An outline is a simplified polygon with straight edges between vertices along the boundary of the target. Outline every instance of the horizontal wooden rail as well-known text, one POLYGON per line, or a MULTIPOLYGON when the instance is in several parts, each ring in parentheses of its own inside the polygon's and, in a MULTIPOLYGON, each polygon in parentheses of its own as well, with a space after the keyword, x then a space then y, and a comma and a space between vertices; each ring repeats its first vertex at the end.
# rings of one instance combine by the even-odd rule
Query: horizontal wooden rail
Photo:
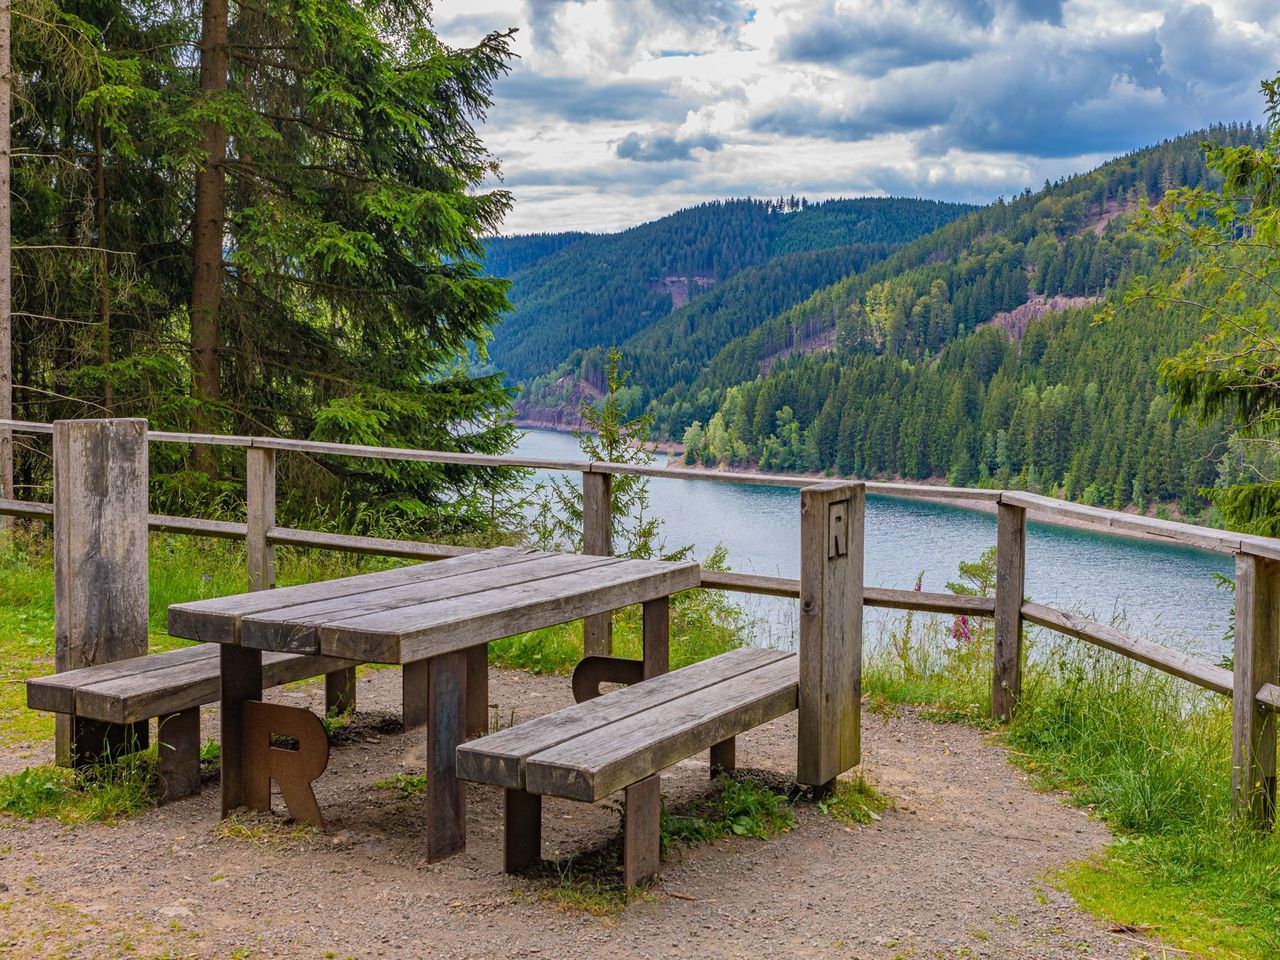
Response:
POLYGON ((364 555, 428 560, 449 558, 479 552, 482 548, 339 534, 280 527, 272 527, 267 534, 267 538, 272 544, 333 550, 364 555))
MULTIPOLYGON (((151 431, 148 439, 164 442, 270 449, 316 455, 398 460, 491 468, 535 469, 613 475, 629 475, 798 489, 820 482, 817 477, 568 460, 487 455, 247 436, 151 431)), ((932 500, 962 504, 1007 504, 1022 507, 1038 519, 1065 522, 1121 535, 1140 536, 1225 554, 1247 553, 1280 561, 1280 540, 1237 533, 1073 503, 1033 493, 904 483, 866 482, 866 490, 873 495, 932 500)), ((0 425, 21 433, 52 434, 52 425, 30 421, 0 420, 0 425)))
MULTIPOLYGON (((974 597, 890 588, 864 587, 864 602, 866 606, 960 616, 990 617, 994 615, 995 602, 992 598, 974 597)), ((701 585, 706 588, 798 599, 801 585, 798 579, 719 571, 702 570, 701 585)))
POLYGON ((1022 605, 1022 617, 1027 621, 1082 640, 1123 655, 1217 693, 1231 695, 1233 687, 1233 676, 1230 670, 1207 663, 1180 651, 1129 635, 1113 627, 1099 623, 1040 604, 1028 602, 1022 605))

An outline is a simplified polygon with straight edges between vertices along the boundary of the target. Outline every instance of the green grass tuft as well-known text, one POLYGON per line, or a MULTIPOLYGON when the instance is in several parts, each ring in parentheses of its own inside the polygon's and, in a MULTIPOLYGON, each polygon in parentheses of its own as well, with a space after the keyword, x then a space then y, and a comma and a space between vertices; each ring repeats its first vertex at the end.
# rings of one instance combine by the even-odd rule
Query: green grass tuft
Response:
POLYGON ((415 774, 400 772, 391 777, 380 779, 373 782, 375 788, 395 791, 401 799, 411 799, 421 795, 427 788, 427 776, 426 772, 415 774))
POLYGON ((881 819, 881 813, 893 806, 893 801, 861 775, 852 780, 838 782, 830 794, 819 801, 818 806, 821 813, 832 817, 847 826, 867 825, 881 819))
POLYGON ((660 822, 662 849, 664 854, 677 845, 692 846, 708 843, 730 835, 764 840, 795 828, 795 816, 788 796, 751 777, 741 779, 720 775, 711 793, 677 810, 669 810, 663 805, 660 822))
POLYGON ((153 750, 128 755, 115 762, 78 770, 52 766, 38 766, 16 773, 0 776, 0 813, 26 820, 50 818, 71 826, 91 822, 111 823, 140 812, 154 805, 157 797, 156 758, 153 750))

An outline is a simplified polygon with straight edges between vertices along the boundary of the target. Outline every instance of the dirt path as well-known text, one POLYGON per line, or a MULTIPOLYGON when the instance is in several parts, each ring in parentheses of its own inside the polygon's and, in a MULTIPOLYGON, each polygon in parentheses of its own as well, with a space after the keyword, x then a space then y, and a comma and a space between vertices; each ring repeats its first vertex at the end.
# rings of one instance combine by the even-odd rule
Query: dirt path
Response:
MULTIPOLYGON (((1109 933, 1045 879, 1055 869, 1099 850, 1108 837, 1103 828, 1051 796, 1035 793, 980 732, 903 715, 890 719, 864 714, 864 770, 898 805, 873 826, 849 830, 805 802, 797 805, 797 829, 767 842, 734 839, 673 856, 649 897, 610 917, 570 911, 537 895, 538 881, 503 876, 500 869, 500 795, 474 785, 469 794, 469 843, 467 853, 433 866, 423 863, 418 829, 424 801, 371 785, 398 772, 420 770, 418 735, 380 734, 363 725, 354 742, 337 749, 316 791, 331 825, 326 834, 275 828, 230 835, 216 821, 216 788, 115 827, 64 828, 47 822, 0 825, 0 957, 441 958, 736 958, 780 956, 860 958, 1128 958, 1144 954, 1135 942, 1109 933)), ((617 832, 617 814, 606 806, 548 801, 544 853, 568 853, 602 843, 617 832)), ((566 681, 495 670, 490 696, 502 717, 527 718, 570 702, 566 681)), ((794 770, 794 714, 739 739, 739 765, 787 773, 794 770)), ((361 710, 398 710, 399 673, 384 669, 361 677, 361 710)), ((669 802, 706 788, 706 757, 669 770, 662 783, 669 802)), ((318 703, 322 693, 314 684, 276 694, 281 700, 318 703)))

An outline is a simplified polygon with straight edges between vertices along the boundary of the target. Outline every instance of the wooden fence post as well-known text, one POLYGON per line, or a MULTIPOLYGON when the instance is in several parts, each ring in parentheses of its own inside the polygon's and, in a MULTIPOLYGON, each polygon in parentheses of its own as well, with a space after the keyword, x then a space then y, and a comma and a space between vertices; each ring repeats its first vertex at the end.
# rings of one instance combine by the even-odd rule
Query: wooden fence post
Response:
POLYGON ((1241 552, 1236 557, 1235 628, 1233 686, 1233 735, 1232 782, 1233 810, 1238 817, 1264 830, 1271 830, 1275 820, 1277 764, 1277 719, 1275 711, 1259 704, 1255 696, 1265 683, 1280 683, 1280 562, 1241 552))
POLYGON ((993 720, 1008 721, 1021 694, 1023 654, 1022 648, 1023 622, 1021 610, 1025 592, 1025 557, 1026 511, 1024 507, 1000 502, 997 517, 997 538, 993 674, 991 707, 993 720))
MULTIPOLYGON (((55 661, 58 672, 145 655, 148 642, 148 495, 147 422, 140 418, 55 421, 53 443, 55 661)), ((56 762, 64 766, 80 765, 108 752, 114 755, 147 745, 147 724, 116 726, 58 714, 55 735, 56 762)))
POLYGON ((801 489, 801 553, 799 657, 799 705, 797 771, 798 782, 822 788, 860 762, 860 719, 865 489, 862 483, 824 482, 801 489))
MULTIPOLYGON (((583 552, 588 555, 601 556, 612 556, 611 474, 587 472, 583 474, 583 552)), ((584 656, 610 656, 612 652, 612 615, 606 612, 585 618, 583 622, 584 640, 584 656)))
POLYGON ((252 447, 246 449, 247 560, 249 589, 255 591, 269 589, 275 587, 275 550, 267 535, 276 522, 276 488, 275 449, 252 447))

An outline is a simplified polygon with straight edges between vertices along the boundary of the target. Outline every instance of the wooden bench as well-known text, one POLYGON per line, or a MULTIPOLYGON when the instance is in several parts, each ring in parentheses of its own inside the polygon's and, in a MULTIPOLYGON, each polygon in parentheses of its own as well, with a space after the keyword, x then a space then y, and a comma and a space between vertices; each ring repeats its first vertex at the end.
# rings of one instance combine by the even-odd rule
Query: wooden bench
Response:
POLYGON ((504 787, 504 870, 518 871, 540 857, 542 796, 552 796, 593 803, 619 790, 625 790, 624 841, 624 878, 629 887, 652 877, 658 871, 660 847, 660 771, 710 748, 712 769, 733 770, 735 736, 798 708, 798 658, 783 651, 744 648, 644 681, 460 745, 457 750, 457 775, 462 779, 504 787))
MULTIPOLYGON (((159 717, 159 774, 162 803, 197 793, 200 786, 200 707, 220 699, 219 649, 212 645, 202 644, 73 670, 27 680, 27 701, 29 708, 69 716, 78 741, 94 744, 109 744, 113 752, 124 753, 148 746, 147 720, 159 717)), ((340 658, 276 653, 263 657, 264 686, 271 687, 326 674, 328 706, 346 709, 354 705, 354 662, 340 658)), ((81 752, 74 759, 83 765, 99 758, 81 752)))

